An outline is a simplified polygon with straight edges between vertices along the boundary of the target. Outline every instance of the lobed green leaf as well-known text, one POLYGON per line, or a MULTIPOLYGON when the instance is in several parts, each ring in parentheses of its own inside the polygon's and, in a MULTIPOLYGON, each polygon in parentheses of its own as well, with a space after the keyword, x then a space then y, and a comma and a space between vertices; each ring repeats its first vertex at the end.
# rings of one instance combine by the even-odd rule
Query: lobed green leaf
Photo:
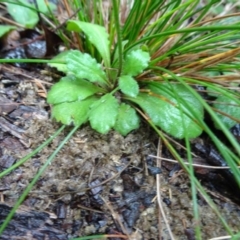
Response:
POLYGON ((67 68, 66 61, 66 57, 69 52, 70 51, 66 51, 62 52, 56 56, 50 61, 49 61, 48 65, 51 67, 53 67, 57 69, 57 70, 62 72, 67 73, 68 69, 67 68), (59 63, 56 62, 60 61, 59 62, 59 63))
POLYGON ((135 98, 131 98, 131 100, 137 103, 145 112, 150 118, 154 124, 158 126, 167 133, 177 138, 181 139, 187 136, 189 138, 194 138, 198 136, 202 133, 202 129, 197 122, 197 118, 203 118, 203 108, 200 102, 189 92, 187 88, 180 84, 171 84, 173 85, 165 84, 153 83, 149 85, 149 89, 152 91, 151 94, 145 93, 141 93, 135 98))
POLYGON ((139 124, 140 120, 139 117, 134 109, 130 106, 128 104, 122 103, 119 108, 118 111, 118 113, 115 125, 114 124, 114 129, 122 135, 125 136, 130 132, 135 129, 139 128, 139 124))
POLYGON ((99 25, 91 23, 75 20, 69 20, 67 24, 67 29, 71 31, 75 31, 78 32, 82 31, 86 34, 89 39, 89 40, 97 49, 101 55, 104 61, 106 67, 110 68, 110 53, 109 40, 109 36, 105 28, 99 25))
POLYGON ((118 112, 119 105, 117 99, 110 94, 106 94, 103 96, 98 100, 94 103, 92 104, 91 109, 89 115, 89 120, 92 128, 99 132, 99 133, 106 134, 115 124, 118 112))
POLYGON ((150 56, 149 53, 144 51, 140 49, 136 50, 134 50, 127 54, 123 66, 123 75, 128 75, 135 76, 143 72, 144 69, 148 67, 148 64, 150 60, 150 56))
POLYGON ((37 14, 36 11, 35 11, 29 8, 33 8, 33 5, 29 4, 28 1, 24 0, 17 0, 19 1, 15 3, 17 4, 8 3, 8 2, 6 3, 8 12, 16 22, 17 22, 28 28, 32 28, 38 23, 39 19, 37 14), (18 4, 19 3, 21 4, 18 4))
POLYGON ((102 69, 100 64, 97 63, 96 59, 92 58, 89 54, 83 53, 77 50, 70 50, 66 57, 66 61, 68 72, 73 74, 77 77, 79 78, 83 78, 88 80, 91 82, 96 82, 100 84, 101 85, 106 85, 107 83, 107 78, 105 73, 102 69))
POLYGON ((47 100, 47 102, 54 105, 57 104, 67 102, 71 102, 79 100, 82 100, 96 93, 101 91, 102 90, 98 87, 87 81, 82 79, 78 79, 73 76, 66 76, 68 77, 63 77, 59 82, 52 86, 52 87, 48 93, 47 100))
POLYGON ((75 125, 79 125, 79 126, 84 123, 88 120, 88 115, 90 107, 96 99, 95 97, 91 97, 82 101, 68 102, 61 103, 53 106, 52 113, 52 117, 56 118, 55 119, 63 124, 68 125, 72 123, 75 125))
POLYGON ((132 97, 136 97, 139 92, 139 87, 137 81, 135 79, 128 75, 124 75, 120 77, 119 78, 119 86, 121 91, 128 96, 132 97))

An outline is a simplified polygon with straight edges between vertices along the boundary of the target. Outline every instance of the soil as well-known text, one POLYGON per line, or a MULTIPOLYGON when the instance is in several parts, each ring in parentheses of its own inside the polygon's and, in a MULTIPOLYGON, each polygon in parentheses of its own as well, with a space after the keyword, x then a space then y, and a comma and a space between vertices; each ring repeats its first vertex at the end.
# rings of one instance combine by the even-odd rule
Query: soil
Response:
MULTIPOLYGON (((194 226, 200 226, 203 240, 228 235, 221 224, 219 219, 199 193, 197 196, 199 209, 201 214, 199 222, 194 221, 190 183, 187 175, 178 164, 163 161, 161 168, 157 167, 157 159, 153 157, 157 154, 158 137, 153 130, 143 123, 139 130, 135 131, 124 137, 115 132, 104 135, 96 133, 87 125, 80 128, 67 143, 46 170, 23 203, 6 229, 0 239, 68 239, 90 235, 107 234, 114 236, 107 239, 162 239, 166 240, 171 239, 158 207, 156 180, 158 174, 160 185, 160 192, 164 211, 171 229, 176 239, 194 239, 194 226)), ((42 74, 40 69, 26 70, 12 66, 3 65, 1 69, 0 96, 0 167, 2 171, 8 168, 35 149, 57 130, 61 126, 50 118, 50 108, 46 102, 44 93, 53 82, 53 78, 42 74)), ((32 158, 0 180, 0 221, 3 222, 13 205, 47 159, 73 127, 67 127, 53 142, 32 158)), ((198 168, 196 173, 227 223, 235 233, 240 231, 239 226, 240 218, 239 191, 233 192, 226 184, 229 180, 217 171, 211 171, 198 168)), ((207 151, 200 152, 198 160, 206 162, 214 149, 207 151)), ((173 158, 163 146, 162 157, 173 158)))
MULTIPOLYGON (((187 175, 178 164, 165 161, 160 162, 156 157, 159 141, 158 137, 148 125, 142 123, 141 128, 124 137, 113 131, 106 135, 102 135, 95 132, 87 125, 81 127, 61 150, 35 185, 15 214, 0 238, 10 240, 20 239, 25 240, 65 240, 79 237, 105 234, 107 239, 153 240, 158 239, 166 240, 171 239, 167 226, 160 211, 159 201, 161 203, 169 225, 175 239, 184 240, 195 240, 194 228, 199 225, 203 239, 209 239, 229 235, 222 225, 218 217, 198 192, 197 197, 200 218, 198 222, 194 219, 192 199, 190 182, 187 175)), ((50 118, 51 108, 46 102, 47 91, 54 82, 59 80, 60 76, 56 76, 47 67, 43 69, 36 65, 30 65, 23 63, 18 63, 14 65, 0 65, 0 173, 10 167, 35 149, 57 131, 61 125, 50 118)), ((230 170, 211 170, 199 167, 194 170, 205 190, 217 206, 223 217, 234 233, 240 232, 240 190, 232 176, 230 170)), ((1 225, 11 209, 42 166, 73 127, 69 126, 47 146, 39 153, 7 175, 0 179, 0 223, 1 225)), ((5 39, 1 39, 1 57, 12 58, 43 58, 54 54, 59 41, 58 36, 44 28, 47 39, 43 40, 39 33, 32 30, 14 31, 5 39)), ((192 143, 195 163, 207 165, 225 165, 224 160, 212 146, 207 137, 202 135, 192 143)), ((236 138, 240 141, 240 124, 231 129, 236 138)), ((172 159, 173 157, 163 145, 162 150, 162 157, 172 159)), ((184 152, 178 144, 174 145, 184 159, 184 152)), ((97 236, 90 239, 101 239, 97 236)))

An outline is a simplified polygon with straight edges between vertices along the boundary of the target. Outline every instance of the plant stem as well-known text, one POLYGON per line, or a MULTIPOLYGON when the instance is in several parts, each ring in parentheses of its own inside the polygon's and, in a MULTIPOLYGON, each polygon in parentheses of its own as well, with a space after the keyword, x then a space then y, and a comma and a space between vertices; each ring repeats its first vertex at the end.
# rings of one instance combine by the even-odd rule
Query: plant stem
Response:
POLYGON ((50 137, 41 145, 29 154, 23 158, 21 159, 16 163, 15 164, 4 171, 0 173, 0 178, 4 176, 12 171, 21 165, 33 156, 35 155, 51 142, 54 138, 62 132, 65 127, 64 125, 59 129, 50 137))
POLYGON ((233 236, 233 233, 225 219, 224 219, 219 211, 216 206, 212 199, 209 197, 200 183, 192 173, 191 175, 191 171, 189 168, 184 162, 183 160, 174 148, 164 136, 162 133, 155 125, 150 119, 147 119, 145 118, 150 125, 156 132, 163 141, 164 142, 166 147, 168 148, 171 153, 179 162, 179 163, 182 167, 188 174, 188 175, 191 179, 191 184, 194 184, 195 186, 201 194, 202 196, 215 213, 218 217, 224 227, 228 233, 232 236, 233 236))
POLYGON ((119 55, 118 57, 119 57, 118 76, 122 75, 121 74, 122 70, 123 57, 122 52, 122 43, 121 32, 119 20, 119 5, 117 0, 113 0, 113 11, 115 20, 115 24, 117 35, 117 43, 119 55))
POLYGON ((44 59, 0 59, 0 63, 52 63, 65 64, 65 62, 58 60, 57 61, 53 59, 54 60, 44 59))
POLYGON ((61 150, 65 143, 69 140, 79 127, 80 126, 75 126, 72 130, 67 136, 60 144, 58 147, 47 160, 43 166, 41 167, 39 171, 36 175, 32 181, 27 187, 22 194, 4 221, 0 228, 0 236, 12 218, 14 216, 15 212, 24 200, 33 187, 36 183, 37 181, 43 173, 59 151, 61 150))

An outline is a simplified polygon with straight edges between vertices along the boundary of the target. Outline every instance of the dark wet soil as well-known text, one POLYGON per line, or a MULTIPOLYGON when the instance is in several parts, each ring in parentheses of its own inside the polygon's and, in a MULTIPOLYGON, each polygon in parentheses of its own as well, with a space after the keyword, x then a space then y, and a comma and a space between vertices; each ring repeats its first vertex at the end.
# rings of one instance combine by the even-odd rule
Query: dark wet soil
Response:
MULTIPOLYGON (((227 235, 218 218, 199 194, 197 196, 201 217, 200 222, 196 222, 193 216, 192 201, 190 183, 187 176, 176 163, 163 162, 161 168, 157 168, 157 159, 150 156, 155 155, 159 137, 144 123, 140 129, 131 133, 125 138, 114 132, 104 135, 97 134, 87 126, 83 126, 63 148, 46 170, 23 203, 2 235, 0 239, 66 239, 103 233, 120 236, 108 239, 121 239, 122 235, 130 239, 160 239, 160 233, 163 240, 170 239, 166 226, 160 214, 157 200, 156 177, 159 173, 161 185, 159 191, 161 195, 163 207, 172 231, 176 239, 194 239, 194 226, 199 225, 201 229, 203 239, 207 239, 227 235)), ((53 80, 39 71, 28 71, 5 65, 1 67, 0 98, 0 167, 2 171, 11 166, 42 143, 61 126, 49 118, 50 108, 45 102, 44 91, 48 89, 53 80)), ((0 222, 2 223, 13 205, 41 167, 71 129, 70 126, 52 142, 34 157, 0 180, 0 222)), ((216 182, 220 182, 225 186, 224 176, 217 171, 210 171, 199 168, 196 172, 201 180, 205 185, 205 189, 219 208, 221 214, 234 232, 240 231, 240 207, 236 200, 239 195, 230 191, 228 187, 216 187, 216 182)), ((205 163, 211 152, 201 152, 199 159, 205 163)), ((163 157, 172 158, 167 150, 163 148, 163 157)))

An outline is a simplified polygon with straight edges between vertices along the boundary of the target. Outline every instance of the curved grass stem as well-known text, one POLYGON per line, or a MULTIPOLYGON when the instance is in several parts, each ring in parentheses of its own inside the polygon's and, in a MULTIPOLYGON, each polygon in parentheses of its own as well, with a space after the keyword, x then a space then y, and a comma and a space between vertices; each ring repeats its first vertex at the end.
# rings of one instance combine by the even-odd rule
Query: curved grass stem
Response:
POLYGON ((6 218, 3 223, 0 227, 0 236, 4 230, 13 217, 16 211, 36 183, 37 181, 46 169, 50 164, 59 151, 63 148, 64 144, 68 141, 77 130, 79 127, 80 126, 75 126, 72 130, 64 139, 60 144, 58 147, 47 160, 43 166, 40 169, 30 184, 29 184, 20 197, 17 201, 12 209, 6 218))
POLYGON ((119 18, 119 5, 117 0, 113 0, 113 10, 115 22, 116 31, 117 35, 117 39, 118 53, 119 54, 118 58, 119 63, 118 70, 118 76, 120 76, 122 71, 123 56, 122 53, 122 43, 121 32, 119 18))
POLYGON ((64 125, 59 129, 51 136, 42 144, 37 148, 29 154, 23 158, 21 159, 16 163, 4 171, 0 173, 0 178, 6 175, 24 163, 29 159, 35 155, 50 143, 51 143, 52 140, 64 130, 65 126, 64 125))

